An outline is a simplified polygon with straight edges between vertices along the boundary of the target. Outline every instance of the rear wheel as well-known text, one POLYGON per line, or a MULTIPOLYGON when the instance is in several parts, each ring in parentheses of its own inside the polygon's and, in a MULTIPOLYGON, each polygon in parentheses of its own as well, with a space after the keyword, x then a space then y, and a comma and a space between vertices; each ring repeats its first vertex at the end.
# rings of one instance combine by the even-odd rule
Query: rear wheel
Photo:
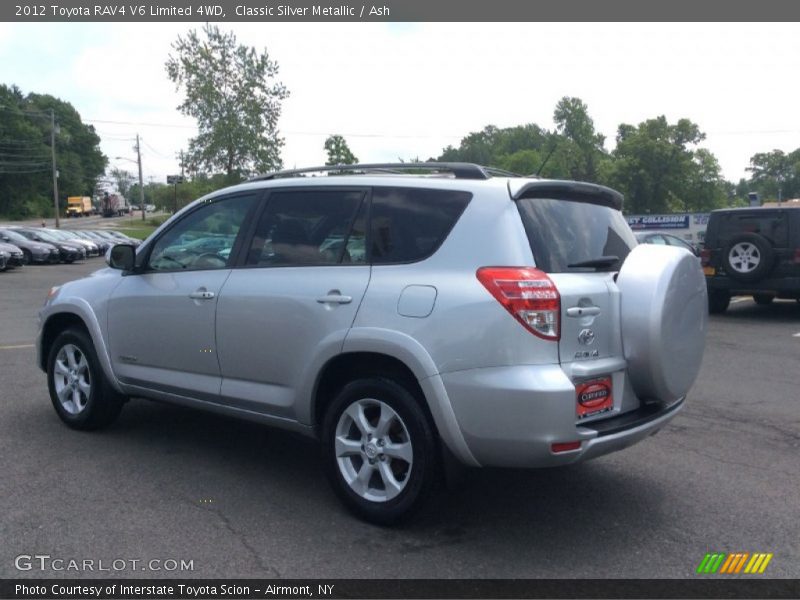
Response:
POLYGON ((728 292, 719 290, 708 290, 708 301, 709 313, 714 314, 720 314, 726 311, 730 303, 731 297, 728 292))
POLYGON ((774 295, 764 294, 754 294, 753 297, 754 302, 759 305, 768 305, 772 303, 774 299, 774 295))
POLYGON ((64 423, 75 429, 84 430, 95 430, 109 425, 118 417, 124 402, 124 397, 111 388, 106 380, 95 351, 92 341, 86 332, 80 329, 68 329, 61 333, 53 343, 48 357, 47 368, 48 387, 53 405, 58 415, 64 423))
POLYGON ((323 455, 326 471, 336 493, 349 509, 365 520, 379 524, 390 524, 406 517, 421 506, 430 494, 437 476, 437 446, 433 428, 419 402, 408 388, 395 381, 379 377, 353 381, 345 386, 332 401, 324 417, 322 428, 323 455))

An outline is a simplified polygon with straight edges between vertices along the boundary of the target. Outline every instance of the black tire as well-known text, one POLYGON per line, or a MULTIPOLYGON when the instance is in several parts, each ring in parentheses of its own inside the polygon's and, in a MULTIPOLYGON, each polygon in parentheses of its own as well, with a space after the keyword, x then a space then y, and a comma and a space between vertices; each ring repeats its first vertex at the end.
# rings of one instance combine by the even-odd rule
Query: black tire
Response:
MULTIPOLYGON (((108 426, 116 420, 122 408, 125 398, 117 392, 108 384, 89 335, 82 329, 72 328, 64 331, 55 339, 49 353, 47 363, 47 378, 50 397, 57 414, 66 425, 76 430, 95 430, 108 426), (86 359, 90 386, 88 399, 84 393, 80 396, 83 406, 76 412, 71 411, 59 398, 57 390, 56 362, 61 350, 70 351, 71 347, 77 349, 78 353, 73 355, 80 361, 79 355, 86 359)), ((81 378, 86 381, 85 375, 81 378)))
MULTIPOLYGON (((359 517, 371 523, 389 525, 405 519, 422 506, 431 494, 439 477, 439 454, 435 430, 418 399, 408 387, 396 381, 381 377, 354 380, 343 387, 329 405, 324 416, 321 433, 323 458, 326 473, 336 493, 346 506, 359 517), (408 435, 396 439, 386 436, 387 443, 399 443, 406 439, 411 445, 412 463, 382 455, 387 446, 381 445, 381 437, 373 437, 381 454, 373 460, 375 467, 366 484, 366 493, 389 495, 388 485, 380 488, 385 480, 380 469, 387 468, 394 472, 398 467, 403 489, 390 499, 372 500, 359 495, 347 481, 338 460, 335 443, 340 420, 347 409, 360 403, 378 401, 388 406, 400 420, 394 420, 395 434, 404 432, 408 435)), ((346 459, 353 468, 360 460, 360 470, 367 466, 368 455, 362 442, 362 452, 346 459)), ((350 426, 356 437, 361 433, 350 426)), ((382 407, 374 407, 379 412, 382 407)))
POLYGON ((772 303, 775 297, 773 295, 765 294, 754 294, 753 299, 756 304, 764 306, 769 305, 772 303))
POLYGON ((23 250, 22 248, 23 256, 23 263, 26 265, 32 264, 33 262, 32 254, 30 250, 26 248, 24 248, 23 250))
POLYGON ((722 259, 726 271, 732 278, 746 282, 753 282, 764 278, 772 271, 774 264, 774 251, 769 241, 762 236, 754 233, 744 233, 733 238, 724 249, 722 259), (748 270, 752 263, 744 264, 731 260, 731 254, 735 249, 750 249, 752 258, 757 261, 757 265, 748 270))
POLYGON ((708 296, 709 314, 720 314, 726 311, 730 303, 731 297, 728 292, 720 290, 708 290, 708 296))

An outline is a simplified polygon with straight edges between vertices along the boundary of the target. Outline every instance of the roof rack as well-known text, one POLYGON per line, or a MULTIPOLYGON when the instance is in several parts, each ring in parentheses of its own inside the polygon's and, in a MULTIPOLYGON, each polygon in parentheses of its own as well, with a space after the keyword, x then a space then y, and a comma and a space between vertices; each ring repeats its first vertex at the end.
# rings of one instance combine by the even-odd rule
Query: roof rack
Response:
POLYGON ((323 172, 330 173, 334 172, 361 173, 371 172, 399 174, 412 170, 424 170, 436 173, 443 172, 449 172, 457 179, 488 179, 494 176, 519 177, 517 174, 491 167, 485 167, 470 163, 446 162, 410 162, 408 163, 382 163, 329 165, 278 171, 251 178, 249 181, 261 181, 301 175, 308 173, 323 172))

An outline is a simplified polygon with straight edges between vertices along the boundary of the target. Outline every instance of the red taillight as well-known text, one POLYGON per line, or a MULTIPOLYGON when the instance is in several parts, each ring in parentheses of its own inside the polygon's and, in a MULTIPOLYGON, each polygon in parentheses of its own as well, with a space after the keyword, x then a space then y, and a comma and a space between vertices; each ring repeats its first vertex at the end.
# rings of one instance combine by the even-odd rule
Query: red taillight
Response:
POLYGON ((547 340, 556 341, 560 340, 560 296, 554 284, 547 274, 535 268, 523 267, 484 267, 477 270, 477 277, 497 301, 501 303, 524 327, 537 336, 547 340))
POLYGON ((711 254, 711 250, 706 248, 702 249, 700 253, 701 261, 701 266, 707 266, 710 264, 711 254))
POLYGON ((551 451, 554 453, 558 453, 572 451, 579 449, 581 446, 581 441, 575 441, 573 442, 559 443, 555 443, 551 444, 551 451))

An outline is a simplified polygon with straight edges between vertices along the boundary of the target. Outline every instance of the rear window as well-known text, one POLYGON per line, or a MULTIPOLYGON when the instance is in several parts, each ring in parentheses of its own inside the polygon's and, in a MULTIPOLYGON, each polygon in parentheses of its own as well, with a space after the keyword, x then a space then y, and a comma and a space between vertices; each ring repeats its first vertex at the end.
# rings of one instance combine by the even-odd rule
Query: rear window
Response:
POLYGON ((458 191, 409 188, 376 187, 373 191, 371 223, 371 257, 373 264, 407 263, 422 260, 433 254, 443 242, 471 199, 471 193, 458 191))
POLYGON ((788 215, 782 212, 764 211, 765 212, 737 213, 730 213, 722 216, 719 228, 720 243, 726 243, 734 237, 743 233, 755 233, 767 238, 773 245, 782 246, 788 246, 788 215))
POLYGON ((531 247, 538 268, 548 273, 573 272, 603 270, 618 270, 633 247, 637 245, 634 235, 621 213, 615 209, 586 202, 533 198, 516 201, 531 247), (570 267, 570 265, 604 257, 615 256, 619 259, 613 264, 600 267, 570 267))

